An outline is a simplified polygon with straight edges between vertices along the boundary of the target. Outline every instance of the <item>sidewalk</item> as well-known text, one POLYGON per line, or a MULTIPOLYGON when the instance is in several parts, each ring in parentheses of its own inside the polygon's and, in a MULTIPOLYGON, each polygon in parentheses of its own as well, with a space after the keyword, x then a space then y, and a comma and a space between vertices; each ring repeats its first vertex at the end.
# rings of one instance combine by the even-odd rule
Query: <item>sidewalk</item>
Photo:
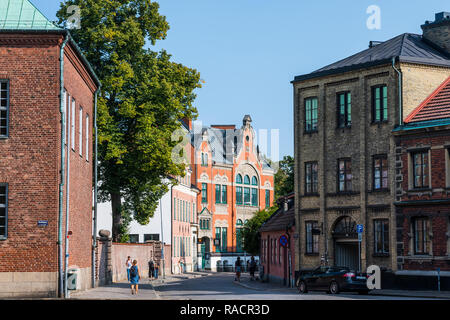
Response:
MULTIPOLYGON (((369 292, 369 295, 378 296, 389 296, 406 297, 425 298, 450 299, 450 291, 425 291, 405 290, 401 290, 381 289, 379 290, 373 290, 369 292)), ((279 285, 279 284, 270 282, 252 281, 250 280, 250 276, 247 274, 242 274, 241 277, 241 282, 235 282, 235 284, 245 287, 249 289, 260 291, 280 291, 288 293, 298 293, 297 288, 291 288, 279 285)))
POLYGON ((201 272, 189 272, 183 274, 175 275, 171 274, 169 275, 165 275, 164 280, 161 275, 158 279, 141 278, 139 285, 138 295, 132 295, 130 285, 126 280, 111 284, 87 290, 87 291, 71 293, 70 299, 79 300, 119 300, 123 299, 148 300, 155 300, 160 298, 157 292, 153 287, 165 283, 169 283, 175 281, 200 277, 211 275, 213 273, 201 272))

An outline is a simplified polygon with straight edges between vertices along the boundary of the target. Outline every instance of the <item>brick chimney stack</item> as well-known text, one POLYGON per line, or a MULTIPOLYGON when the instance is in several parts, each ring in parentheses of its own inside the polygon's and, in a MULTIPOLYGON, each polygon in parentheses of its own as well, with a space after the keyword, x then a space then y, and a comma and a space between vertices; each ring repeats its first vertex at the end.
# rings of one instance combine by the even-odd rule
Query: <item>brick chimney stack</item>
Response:
POLYGON ((450 12, 441 12, 435 14, 435 21, 433 22, 426 21, 421 27, 423 31, 423 38, 427 41, 446 53, 450 58, 450 12))

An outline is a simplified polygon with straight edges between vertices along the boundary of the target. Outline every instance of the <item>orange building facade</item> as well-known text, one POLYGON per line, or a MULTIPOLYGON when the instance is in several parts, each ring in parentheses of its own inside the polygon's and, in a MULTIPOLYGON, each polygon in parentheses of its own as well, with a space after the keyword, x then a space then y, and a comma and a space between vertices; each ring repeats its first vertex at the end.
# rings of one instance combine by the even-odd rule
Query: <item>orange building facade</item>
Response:
POLYGON ((192 183, 200 191, 197 197, 197 222, 198 226, 196 238, 198 239, 197 254, 198 270, 231 270, 238 255, 244 260, 249 260, 250 256, 244 252, 241 231, 246 222, 253 217, 256 212, 272 205, 274 198, 274 171, 264 159, 256 142, 256 134, 251 125, 252 119, 246 114, 241 128, 237 129, 235 125, 214 125, 210 127, 199 126, 195 124, 191 132, 192 160, 192 183))

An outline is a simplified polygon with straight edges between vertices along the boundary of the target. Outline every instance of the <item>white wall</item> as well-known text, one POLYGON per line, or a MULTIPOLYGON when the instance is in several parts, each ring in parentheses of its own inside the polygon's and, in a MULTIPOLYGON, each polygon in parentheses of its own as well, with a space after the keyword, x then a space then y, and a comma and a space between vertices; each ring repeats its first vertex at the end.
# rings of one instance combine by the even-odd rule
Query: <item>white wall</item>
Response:
MULTIPOLYGON (((171 244, 171 191, 170 190, 161 198, 160 203, 155 211, 154 216, 150 220, 148 225, 143 226, 133 220, 130 224, 129 234, 139 234, 139 242, 144 242, 144 234, 160 234, 160 240, 167 244, 171 244), (161 211, 162 215, 163 234, 161 237, 161 211)), ((97 231, 104 230, 112 231, 112 215, 111 203, 97 203, 97 231)))

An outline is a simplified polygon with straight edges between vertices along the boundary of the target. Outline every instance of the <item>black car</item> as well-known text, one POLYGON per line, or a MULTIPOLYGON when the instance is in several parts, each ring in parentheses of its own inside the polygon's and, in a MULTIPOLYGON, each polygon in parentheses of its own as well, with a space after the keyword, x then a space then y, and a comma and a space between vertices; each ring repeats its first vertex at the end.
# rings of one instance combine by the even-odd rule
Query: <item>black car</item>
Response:
POLYGON ((346 267, 338 267, 322 266, 309 273, 302 274, 297 281, 297 287, 300 293, 306 293, 310 290, 324 290, 329 293, 336 294, 342 291, 353 291, 362 294, 366 294, 370 291, 367 286, 367 275, 362 273, 357 273, 346 267))

